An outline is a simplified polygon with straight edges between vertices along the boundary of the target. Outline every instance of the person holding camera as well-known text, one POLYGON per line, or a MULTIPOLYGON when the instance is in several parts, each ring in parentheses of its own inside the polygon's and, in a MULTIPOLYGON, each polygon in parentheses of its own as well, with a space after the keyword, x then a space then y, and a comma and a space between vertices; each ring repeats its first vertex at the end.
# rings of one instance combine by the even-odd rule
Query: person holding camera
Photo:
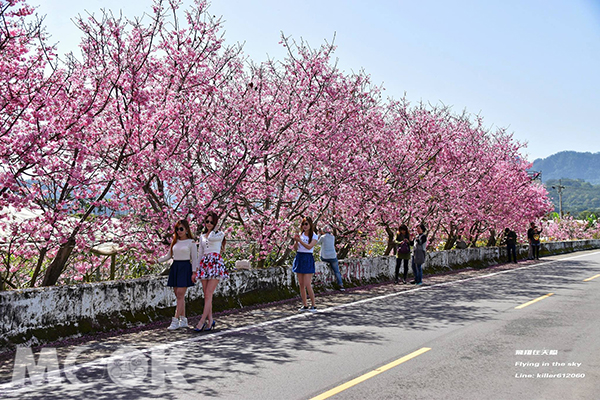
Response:
POLYGON ((414 245, 413 249, 413 253, 412 262, 414 267, 415 281, 414 283, 417 285, 422 285, 423 272, 422 267, 425 261, 426 254, 427 240, 427 233, 426 226, 422 223, 416 226, 417 234, 413 242, 414 245))

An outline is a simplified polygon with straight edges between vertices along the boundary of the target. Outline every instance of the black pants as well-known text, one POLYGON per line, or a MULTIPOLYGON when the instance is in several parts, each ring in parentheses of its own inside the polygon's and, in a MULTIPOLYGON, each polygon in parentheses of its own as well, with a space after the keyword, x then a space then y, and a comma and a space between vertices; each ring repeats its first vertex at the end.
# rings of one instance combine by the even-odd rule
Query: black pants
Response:
POLYGON ((516 264, 517 261, 516 246, 515 244, 509 245, 511 244, 507 245, 508 262, 511 262, 513 259, 516 264))
POLYGON ((533 244, 533 255, 534 259, 539 259, 540 244, 533 244))
POLYGON ((399 273, 402 262, 404 262, 403 279, 405 281, 407 280, 408 274, 408 269, 409 261, 410 260, 406 259, 397 258, 396 260, 395 277, 395 282, 398 282, 399 278, 399 273))

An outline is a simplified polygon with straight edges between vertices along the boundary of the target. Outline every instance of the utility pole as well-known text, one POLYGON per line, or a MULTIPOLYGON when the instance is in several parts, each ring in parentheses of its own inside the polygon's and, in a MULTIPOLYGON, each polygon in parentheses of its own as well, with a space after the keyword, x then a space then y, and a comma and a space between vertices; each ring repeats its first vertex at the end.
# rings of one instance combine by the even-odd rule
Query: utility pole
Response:
POLYGON ((558 190, 557 191, 559 195, 559 213, 561 220, 563 216, 562 203, 562 192, 564 188, 565 190, 565 186, 562 185, 562 181, 563 180, 559 179, 559 185, 553 186, 551 187, 556 190, 558 190))

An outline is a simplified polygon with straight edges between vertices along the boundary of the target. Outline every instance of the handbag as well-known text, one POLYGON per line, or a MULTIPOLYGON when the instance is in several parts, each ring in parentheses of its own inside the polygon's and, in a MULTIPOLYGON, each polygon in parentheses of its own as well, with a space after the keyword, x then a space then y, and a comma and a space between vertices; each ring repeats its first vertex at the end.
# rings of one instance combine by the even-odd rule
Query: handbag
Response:
POLYGON ((403 241, 402 243, 401 241, 398 252, 401 254, 406 254, 410 253, 410 248, 408 244, 408 243, 403 241))
POLYGON ((424 248, 422 244, 415 243, 414 258, 414 260, 416 264, 421 265, 425 262, 425 257, 426 253, 424 248))

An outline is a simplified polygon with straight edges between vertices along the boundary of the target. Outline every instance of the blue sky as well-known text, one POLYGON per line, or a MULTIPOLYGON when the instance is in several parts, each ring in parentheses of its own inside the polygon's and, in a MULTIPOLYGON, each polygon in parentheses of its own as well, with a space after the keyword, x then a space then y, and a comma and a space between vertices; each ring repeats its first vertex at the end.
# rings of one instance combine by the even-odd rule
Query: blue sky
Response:
MULTIPOLYGON (((285 51, 279 43, 281 32, 298 40, 302 38, 315 48, 336 36, 338 66, 347 72, 365 69, 374 83, 384 85, 386 96, 399 98, 404 95, 413 102, 445 103, 459 113, 463 110, 482 115, 489 127, 507 127, 517 140, 529 143, 525 153, 530 161, 565 150, 600 152, 600 0, 425 0, 415 1, 299 0, 213 0, 209 10, 214 15, 223 17, 226 43, 245 42, 244 53, 257 62, 285 56, 285 51)), ((39 5, 38 13, 46 16, 45 24, 60 53, 76 50, 80 35, 70 19, 78 14, 98 13, 101 8, 122 11, 125 16, 133 18, 151 10, 151 0, 28 0, 28 4, 39 5)))

